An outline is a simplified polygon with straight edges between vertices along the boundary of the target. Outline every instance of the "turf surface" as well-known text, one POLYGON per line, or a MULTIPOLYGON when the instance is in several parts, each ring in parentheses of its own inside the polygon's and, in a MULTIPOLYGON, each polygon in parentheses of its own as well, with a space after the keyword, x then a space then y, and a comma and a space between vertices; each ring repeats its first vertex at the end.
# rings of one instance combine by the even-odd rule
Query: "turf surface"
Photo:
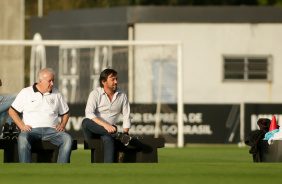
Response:
POLYGON ((281 181, 282 167, 282 163, 252 163, 252 156, 248 153, 249 147, 239 148, 235 145, 200 145, 196 146, 190 146, 183 148, 163 148, 159 149, 159 163, 148 164, 142 163, 132 164, 90 164, 90 150, 84 150, 81 148, 72 152, 71 164, 17 164, 3 163, 3 150, 0 151, 0 183, 3 184, 36 184, 65 183, 72 184, 97 183, 122 184, 126 183, 135 184, 157 184, 159 183, 164 184, 195 183, 199 184, 203 183, 216 184, 220 183, 229 184, 272 183, 281 181))

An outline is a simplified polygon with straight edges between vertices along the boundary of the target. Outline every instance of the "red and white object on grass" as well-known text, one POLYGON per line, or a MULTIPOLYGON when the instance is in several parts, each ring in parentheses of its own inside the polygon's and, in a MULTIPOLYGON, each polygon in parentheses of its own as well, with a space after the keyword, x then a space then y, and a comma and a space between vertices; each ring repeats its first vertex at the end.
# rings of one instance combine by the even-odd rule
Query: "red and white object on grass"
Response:
POLYGON ((274 115, 273 117, 270 125, 269 132, 274 130, 277 129, 276 117, 274 115))

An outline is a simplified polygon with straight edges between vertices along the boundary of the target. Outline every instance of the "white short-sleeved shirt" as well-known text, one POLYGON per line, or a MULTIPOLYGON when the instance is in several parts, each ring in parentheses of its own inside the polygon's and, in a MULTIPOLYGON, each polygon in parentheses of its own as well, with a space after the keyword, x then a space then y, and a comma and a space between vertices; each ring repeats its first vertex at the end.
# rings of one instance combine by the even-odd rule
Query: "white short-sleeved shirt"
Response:
POLYGON ((117 121, 120 114, 124 115, 123 116, 123 128, 130 128, 131 126, 130 113, 130 107, 127 96, 124 91, 118 88, 117 89, 111 102, 103 88, 99 87, 98 88, 92 91, 89 96, 86 107, 85 112, 86 117, 90 119, 97 117, 107 123, 112 125, 116 124, 117 121))
POLYGON ((51 92, 48 92, 44 94, 40 93, 36 87, 36 83, 35 85, 22 89, 21 91, 17 96, 15 100, 12 104, 11 107, 18 112, 23 114, 23 121, 25 125, 29 125, 33 128, 42 127, 55 127, 58 123, 58 115, 63 115, 69 112, 69 108, 66 101, 59 90, 54 87, 51 92))

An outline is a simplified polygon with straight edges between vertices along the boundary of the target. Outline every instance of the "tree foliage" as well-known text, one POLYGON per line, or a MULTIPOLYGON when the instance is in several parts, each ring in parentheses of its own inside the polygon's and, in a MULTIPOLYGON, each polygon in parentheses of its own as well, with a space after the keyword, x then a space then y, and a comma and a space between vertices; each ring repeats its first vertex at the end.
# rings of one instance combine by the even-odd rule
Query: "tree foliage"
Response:
MULTIPOLYGON (((232 6, 245 5, 262 6, 266 5, 277 6, 282 6, 282 0, 43 0, 43 11, 45 16, 49 11, 58 10, 70 10, 75 9, 94 8, 103 7, 126 6, 161 6, 159 5, 166 6, 205 6, 210 5, 208 6, 214 5, 221 6, 219 5, 232 6)), ((38 0, 25 0, 26 15, 36 15, 38 7, 38 0)))

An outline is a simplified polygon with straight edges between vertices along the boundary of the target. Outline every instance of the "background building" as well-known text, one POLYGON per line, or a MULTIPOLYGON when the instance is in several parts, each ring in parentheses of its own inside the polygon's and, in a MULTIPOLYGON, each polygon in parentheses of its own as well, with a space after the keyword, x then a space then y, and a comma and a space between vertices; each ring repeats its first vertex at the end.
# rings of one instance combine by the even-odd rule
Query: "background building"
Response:
MULTIPOLYGON (((52 12, 44 18, 34 18, 31 22, 31 34, 39 32, 44 39, 96 40, 128 40, 129 28, 133 28, 133 40, 155 40, 159 41, 170 40, 180 40, 183 44, 183 83, 184 103, 231 103, 254 102, 273 103, 282 102, 282 97, 280 93, 282 85, 280 80, 281 56, 281 51, 282 7, 246 7, 241 7, 124 7, 52 12)), ((135 102, 139 103, 151 98, 137 99, 144 92, 138 88, 135 92, 135 102)), ((136 81, 140 81, 139 77, 143 78, 145 76, 134 76, 136 81)))

